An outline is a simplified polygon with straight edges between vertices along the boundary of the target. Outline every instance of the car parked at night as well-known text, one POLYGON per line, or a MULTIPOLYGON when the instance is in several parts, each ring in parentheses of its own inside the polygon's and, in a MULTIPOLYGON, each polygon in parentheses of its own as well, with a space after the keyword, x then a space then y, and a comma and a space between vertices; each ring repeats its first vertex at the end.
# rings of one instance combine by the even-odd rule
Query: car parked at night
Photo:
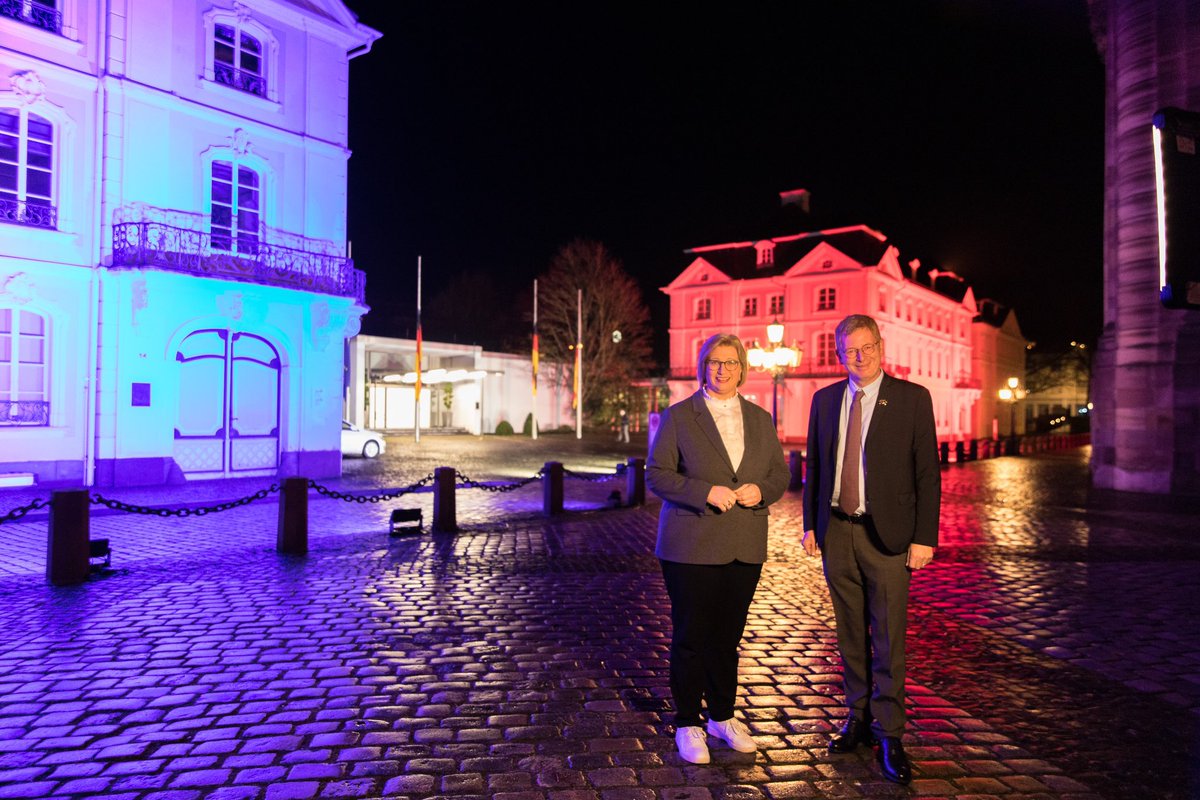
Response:
POLYGON ((383 434, 377 431, 358 427, 349 421, 343 420, 341 434, 341 452, 343 456, 360 456, 366 458, 375 458, 386 450, 386 446, 383 434))

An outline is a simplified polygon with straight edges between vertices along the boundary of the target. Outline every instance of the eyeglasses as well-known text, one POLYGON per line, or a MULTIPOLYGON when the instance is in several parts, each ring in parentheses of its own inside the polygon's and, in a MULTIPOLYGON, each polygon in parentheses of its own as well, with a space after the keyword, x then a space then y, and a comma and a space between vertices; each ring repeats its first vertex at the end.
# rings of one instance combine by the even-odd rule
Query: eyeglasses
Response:
POLYGON ((741 367, 740 361, 732 359, 730 360, 723 360, 709 359, 705 361, 709 368, 713 370, 717 370, 724 366, 726 371, 733 371, 741 367))
POLYGON ((859 355, 865 358, 869 358, 875 355, 879 348, 879 341, 864 345, 860 348, 847 348, 842 351, 843 355, 846 360, 857 360, 859 355))

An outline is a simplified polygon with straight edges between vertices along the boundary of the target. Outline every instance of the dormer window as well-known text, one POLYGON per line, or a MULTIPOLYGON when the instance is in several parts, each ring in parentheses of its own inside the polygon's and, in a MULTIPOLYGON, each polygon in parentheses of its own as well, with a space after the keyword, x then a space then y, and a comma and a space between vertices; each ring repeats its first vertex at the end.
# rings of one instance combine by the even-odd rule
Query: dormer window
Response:
POLYGON ((774 265, 774 255, 775 243, 771 241, 761 241, 755 243, 756 255, 756 263, 759 268, 768 267, 774 265))

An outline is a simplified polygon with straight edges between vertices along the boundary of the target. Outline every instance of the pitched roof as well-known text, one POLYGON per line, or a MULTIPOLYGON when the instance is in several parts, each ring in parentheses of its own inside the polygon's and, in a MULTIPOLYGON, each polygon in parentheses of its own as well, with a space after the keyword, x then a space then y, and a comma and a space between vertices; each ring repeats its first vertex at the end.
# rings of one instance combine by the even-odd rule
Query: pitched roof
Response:
POLYGON ((811 232, 762 240, 739 242, 690 248, 685 253, 702 257, 733 279, 737 280, 782 275, 823 241, 861 264, 872 266, 879 263, 890 244, 882 234, 862 225, 851 227, 811 232), (764 242, 774 243, 774 259, 770 266, 758 267, 756 245, 764 242))

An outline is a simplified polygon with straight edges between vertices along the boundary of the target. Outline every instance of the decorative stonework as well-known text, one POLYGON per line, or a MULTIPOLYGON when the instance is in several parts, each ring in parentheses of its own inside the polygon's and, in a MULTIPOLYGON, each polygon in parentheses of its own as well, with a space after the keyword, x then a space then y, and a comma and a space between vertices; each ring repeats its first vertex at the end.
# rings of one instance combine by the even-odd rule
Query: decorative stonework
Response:
POLYGON ((46 88, 42 79, 34 71, 21 71, 10 74, 10 84, 13 91, 18 97, 21 104, 27 106, 43 101, 45 97, 46 88))
POLYGON ((31 278, 26 273, 20 272, 4 278, 0 277, 0 298, 5 298, 18 305, 26 305, 36 296, 36 287, 31 278))
POLYGON ((230 148, 240 157, 244 157, 250 152, 253 143, 249 140, 247 131, 238 127, 228 139, 230 148))

